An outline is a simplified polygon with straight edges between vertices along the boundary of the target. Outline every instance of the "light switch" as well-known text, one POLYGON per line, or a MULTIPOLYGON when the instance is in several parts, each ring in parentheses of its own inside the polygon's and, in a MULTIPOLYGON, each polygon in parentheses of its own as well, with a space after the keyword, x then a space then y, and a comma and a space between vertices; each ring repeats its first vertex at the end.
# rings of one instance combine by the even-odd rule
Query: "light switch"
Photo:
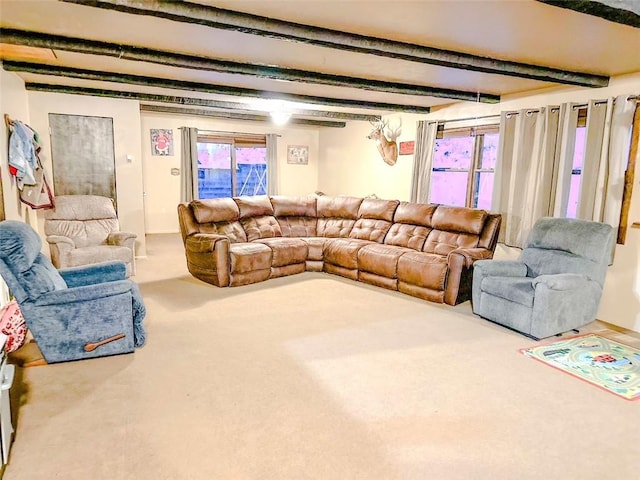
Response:
POLYGON ((126 157, 126 159, 128 163, 132 163, 134 159, 134 156, 131 154, 127 154, 126 157))

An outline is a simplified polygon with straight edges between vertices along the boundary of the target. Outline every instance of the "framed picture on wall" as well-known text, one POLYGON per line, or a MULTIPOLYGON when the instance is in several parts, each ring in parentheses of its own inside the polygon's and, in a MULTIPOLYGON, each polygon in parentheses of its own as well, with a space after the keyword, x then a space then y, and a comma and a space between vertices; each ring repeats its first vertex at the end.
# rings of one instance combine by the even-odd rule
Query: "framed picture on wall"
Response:
POLYGON ((287 163, 291 164, 308 165, 308 152, 309 154, 308 146, 302 145, 289 145, 287 151, 287 163))
POLYGON ((173 140, 172 129, 150 129, 151 137, 152 155, 157 156, 173 156, 173 140))

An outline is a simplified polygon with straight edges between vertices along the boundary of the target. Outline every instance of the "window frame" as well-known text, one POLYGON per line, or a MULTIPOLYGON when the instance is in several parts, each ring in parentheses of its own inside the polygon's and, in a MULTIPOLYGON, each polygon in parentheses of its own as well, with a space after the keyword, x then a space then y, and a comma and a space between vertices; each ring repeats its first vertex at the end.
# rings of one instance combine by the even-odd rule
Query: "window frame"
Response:
MULTIPOLYGON (((434 172, 467 173, 467 179, 465 197, 465 207, 470 208, 477 208, 479 189, 479 185, 480 173, 493 173, 495 178, 496 168, 482 168, 482 153, 484 146, 485 135, 490 134, 499 134, 499 124, 494 123, 469 127, 447 128, 446 122, 438 125, 438 130, 436 136, 436 142, 441 139, 450 138, 463 138, 470 137, 474 138, 472 156, 469 168, 431 167, 431 176, 434 172)), ((429 196, 430 202, 432 193, 430 191, 429 196)))

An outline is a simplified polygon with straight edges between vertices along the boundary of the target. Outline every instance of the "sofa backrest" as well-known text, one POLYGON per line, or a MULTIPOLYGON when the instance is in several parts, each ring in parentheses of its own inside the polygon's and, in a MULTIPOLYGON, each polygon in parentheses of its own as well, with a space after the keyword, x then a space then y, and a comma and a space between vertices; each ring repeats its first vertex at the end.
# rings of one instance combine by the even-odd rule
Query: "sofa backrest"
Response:
POLYGON ((271 202, 273 207, 274 215, 280 226, 282 232, 282 236, 289 237, 313 237, 317 236, 317 202, 315 196, 299 197, 277 196, 270 196, 271 202))
POLYGON ((233 199, 238 206, 240 214, 240 221, 245 232, 248 241, 251 241, 262 238, 281 237, 282 233, 280 226, 274 215, 273 207, 268 196, 263 195, 261 196, 252 196, 234 197, 233 199))
POLYGON ((480 235, 484 227, 488 212, 482 210, 463 207, 455 207, 438 205, 433 214, 432 219, 432 229, 427 238, 423 247, 422 251, 442 255, 446 255, 453 250, 460 247, 469 248, 473 248, 478 246, 480 235))
POLYGON ((610 225, 598 222, 564 218, 556 218, 546 217, 537 221, 530 233, 519 258, 527 265, 527 275, 531 277, 542 275, 564 273, 582 274, 602 285, 606 274, 607 266, 610 264, 615 240, 614 230, 610 225))
MULTIPOLYGON (((236 203, 232 198, 219 198, 213 199, 193 200, 190 205, 199 233, 205 233, 223 235, 227 236, 232 243, 243 242, 247 242, 247 236, 239 219, 240 215, 240 211, 236 203)), ((181 228, 186 223, 181 221, 181 228)), ((187 235, 191 233, 196 232, 187 232, 187 235)))
POLYGON ((426 239, 432 228, 431 223, 433 213, 436 209, 436 205, 413 203, 404 201, 399 203, 395 211, 393 219, 393 223, 384 239, 385 244, 410 248, 420 251, 423 247, 426 239))
POLYGON ((317 200, 317 235, 324 237, 340 237, 344 238, 348 237, 358 217, 358 211, 363 200, 362 198, 343 196, 336 197, 326 196, 320 196, 317 200))
POLYGON ((365 198, 360 205, 358 212, 358 217, 349 235, 350 238, 366 240, 382 243, 392 224, 394 214, 397 207, 400 202, 396 200, 386 200, 365 198))

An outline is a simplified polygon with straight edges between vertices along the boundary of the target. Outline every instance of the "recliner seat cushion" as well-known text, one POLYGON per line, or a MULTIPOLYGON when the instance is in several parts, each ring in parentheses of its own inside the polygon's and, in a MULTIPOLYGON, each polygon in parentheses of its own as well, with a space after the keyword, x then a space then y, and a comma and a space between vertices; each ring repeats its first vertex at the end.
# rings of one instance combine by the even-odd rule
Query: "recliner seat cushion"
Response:
POLYGON ((257 243, 238 243, 230 244, 229 250, 230 262, 230 274, 241 273, 245 273, 257 270, 270 270, 272 262, 272 250, 265 244, 257 243))
POLYGON ((363 247, 358 251, 357 258, 358 267, 359 271, 372 273, 392 279, 397 278, 397 269, 399 258, 404 254, 412 250, 406 248, 381 244, 371 244, 363 247))
POLYGON ((398 261, 398 279, 409 284, 434 290, 445 290, 446 276, 448 268, 447 263, 447 258, 440 255, 412 251, 404 253, 398 261))
POLYGON ((338 238, 327 241, 324 247, 324 262, 354 270, 358 268, 357 260, 357 256, 359 249, 374 242, 364 240, 338 238))
POLYGON ((267 245, 272 251, 272 267, 278 267, 302 263, 306 261, 308 254, 308 244, 302 240, 297 238, 276 237, 274 238, 268 238, 257 240, 257 242, 267 245))
POLYGON ((493 276, 490 276, 483 279, 481 285, 481 291, 485 293, 517 303, 532 309, 534 300, 535 290, 532 283, 534 279, 527 277, 493 276))

